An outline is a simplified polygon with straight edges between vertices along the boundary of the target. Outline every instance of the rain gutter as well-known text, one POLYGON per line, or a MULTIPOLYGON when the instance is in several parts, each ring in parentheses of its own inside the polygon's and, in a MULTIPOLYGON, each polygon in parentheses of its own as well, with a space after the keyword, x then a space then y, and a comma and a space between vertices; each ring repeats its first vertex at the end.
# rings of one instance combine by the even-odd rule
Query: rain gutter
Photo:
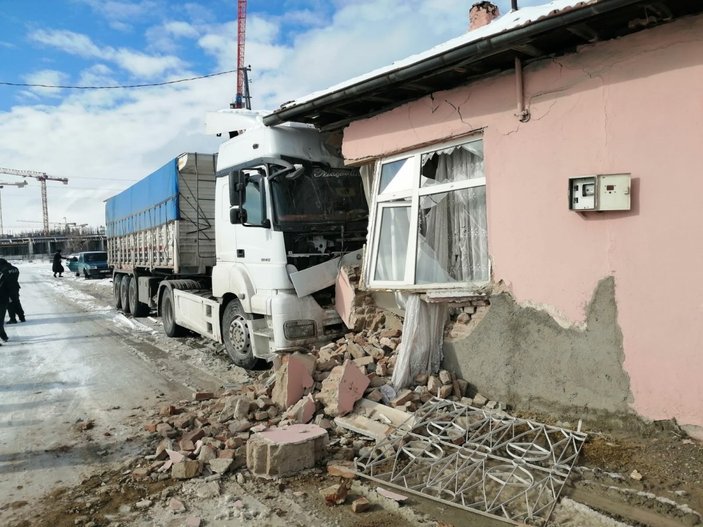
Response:
POLYGON ((577 8, 529 23, 525 26, 476 41, 399 69, 378 76, 359 83, 321 96, 312 100, 275 111, 263 117, 263 123, 268 126, 299 120, 304 115, 318 112, 335 103, 358 98, 374 90, 417 79, 428 73, 457 64, 468 59, 479 60, 510 49, 521 40, 569 25, 582 22, 594 16, 608 13, 621 8, 642 3, 644 0, 602 0, 594 4, 577 8))

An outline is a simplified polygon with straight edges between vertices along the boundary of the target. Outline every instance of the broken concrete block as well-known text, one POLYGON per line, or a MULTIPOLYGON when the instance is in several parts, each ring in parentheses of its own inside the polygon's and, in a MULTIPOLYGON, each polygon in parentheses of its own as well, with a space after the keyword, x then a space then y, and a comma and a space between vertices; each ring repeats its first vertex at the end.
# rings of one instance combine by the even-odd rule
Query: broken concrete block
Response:
POLYGON ((438 397, 444 399, 445 399, 451 395, 453 391, 453 386, 454 385, 451 384, 447 385, 443 385, 439 388, 438 393, 438 397))
POLYGON ((171 474, 173 479, 190 479, 199 475, 201 468, 200 462, 196 460, 184 459, 183 461, 173 464, 171 474))
POLYGON ((355 513, 359 513, 367 511, 370 507, 370 503, 366 497, 360 497, 352 502, 352 511, 355 513))
POLYGON ((351 319, 354 309, 355 297, 356 295, 354 286, 352 285, 346 270, 343 266, 339 271, 335 280, 335 309, 348 329, 353 329, 354 325, 351 319))
POLYGON ((385 337, 379 340, 380 344, 385 348, 387 348, 391 350, 395 350, 398 346, 397 342, 389 338, 385 337))
POLYGON ((244 432, 252 428, 253 424, 247 420, 239 420, 231 423, 228 428, 231 433, 235 434, 239 433, 244 432))
POLYGON ((429 379, 429 375, 426 373, 420 373, 415 376, 414 381, 416 384, 421 385, 427 385, 429 379))
POLYGON ((385 329, 380 333, 380 337, 383 338, 396 338, 401 336, 403 332, 399 329, 395 328, 391 328, 389 329, 385 329))
POLYGON ((485 408, 492 410, 492 409, 496 409, 498 402, 493 400, 490 400, 485 404, 485 408))
POLYGON ((207 462, 217 458, 217 451, 211 446, 207 445, 203 445, 200 450, 198 454, 198 461, 203 462, 207 462))
POLYGON ((401 406, 408 402, 408 401, 412 400, 413 395, 413 391, 407 389, 403 389, 398 392, 396 397, 390 401, 391 406, 401 406))
POLYGON ((192 425, 193 420, 193 416, 190 414, 184 414, 179 417, 175 418, 173 422, 175 427, 181 429, 187 428, 192 425))
POLYGON ((353 362, 358 366, 365 369, 369 364, 374 364, 375 361, 374 358, 368 355, 359 358, 353 359, 353 362))
POLYGON ((379 389, 374 389, 365 397, 375 402, 380 402, 382 399, 382 395, 379 389))
POLYGON ((268 411, 260 410, 254 413, 254 419, 257 421, 262 421, 267 420, 269 417, 268 411))
POLYGON ((188 439, 181 439, 178 444, 181 451, 195 451, 195 447, 194 442, 188 439))
POLYGON ((209 460, 209 465, 211 469, 214 473, 221 474, 225 474, 230 468, 233 464, 233 460, 224 458, 218 458, 209 460))
POLYGON ((166 438, 159 442, 156 448, 155 455, 155 459, 160 460, 165 459, 169 456, 166 451, 168 449, 173 450, 173 440, 166 438))
POLYGON ((359 345, 353 342, 347 342, 347 350, 351 355, 355 359, 359 359, 367 356, 365 350, 359 345))
POLYGON ((484 396, 479 393, 477 393, 473 398, 473 406, 477 407, 479 408, 484 406, 488 401, 488 399, 484 396))
POLYGON ((430 393, 434 396, 436 396, 442 384, 439 378, 434 375, 430 375, 428 379, 427 387, 430 393))
POLYGON ((159 415, 165 417, 176 415, 178 411, 175 406, 174 406, 170 404, 163 404, 159 409, 159 415))
POLYGON ((444 385, 448 385, 452 383, 453 379, 451 374, 449 371, 445 370, 441 370, 439 373, 439 378, 440 382, 444 385))
POLYGON ((293 406, 286 411, 284 418, 290 419, 295 422, 303 424, 308 423, 311 421, 317 409, 315 400, 311 394, 304 397, 293 406))
POLYGON ((168 449, 166 449, 166 452, 169 458, 172 463, 178 463, 182 462, 185 458, 185 456, 179 452, 168 449))
POLYGON ((198 517, 192 516, 187 518, 186 522, 185 527, 201 527, 202 520, 198 517))
POLYGON ((328 442, 328 434, 323 428, 310 424, 295 424, 287 427, 269 429, 255 434, 248 441, 246 447, 246 460, 248 469, 254 474, 266 477, 281 476, 293 474, 312 467, 325 456, 328 442))
POLYGON ((334 417, 347 414, 353 409, 354 403, 362 397, 370 381, 355 364, 346 360, 344 364, 333 369, 330 375, 322 384, 321 390, 318 394, 317 398, 325 405, 325 413, 330 416, 334 417))
POLYGON ((273 402, 281 409, 285 409, 296 403, 299 400, 311 389, 314 383, 312 376, 315 366, 315 360, 314 356, 297 353, 288 356, 286 360, 276 372, 275 377, 275 382, 271 397, 273 402))
POLYGON ((381 487, 376 487, 376 492, 382 496, 383 496, 399 503, 401 503, 407 500, 407 496, 397 493, 388 490, 381 487))

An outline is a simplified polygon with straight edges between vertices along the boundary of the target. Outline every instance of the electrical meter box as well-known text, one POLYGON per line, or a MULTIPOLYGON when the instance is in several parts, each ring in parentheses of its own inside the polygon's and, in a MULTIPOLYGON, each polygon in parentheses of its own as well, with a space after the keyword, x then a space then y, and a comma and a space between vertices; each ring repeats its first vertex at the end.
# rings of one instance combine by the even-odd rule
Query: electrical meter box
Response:
POLYGON ((600 174, 598 175, 569 178, 569 209, 579 211, 622 211, 631 209, 631 174, 600 174))

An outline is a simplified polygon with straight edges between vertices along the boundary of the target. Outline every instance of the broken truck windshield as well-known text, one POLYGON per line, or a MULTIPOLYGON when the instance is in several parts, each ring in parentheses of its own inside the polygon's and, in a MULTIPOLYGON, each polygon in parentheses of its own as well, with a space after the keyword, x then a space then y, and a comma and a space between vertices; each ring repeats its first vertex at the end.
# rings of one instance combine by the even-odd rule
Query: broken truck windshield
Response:
POLYGON ((315 167, 308 167, 303 171, 297 171, 293 177, 280 176, 271 178, 271 189, 276 222, 280 225, 303 223, 336 223, 363 220, 368 216, 368 209, 360 177, 357 169, 344 169, 315 167))

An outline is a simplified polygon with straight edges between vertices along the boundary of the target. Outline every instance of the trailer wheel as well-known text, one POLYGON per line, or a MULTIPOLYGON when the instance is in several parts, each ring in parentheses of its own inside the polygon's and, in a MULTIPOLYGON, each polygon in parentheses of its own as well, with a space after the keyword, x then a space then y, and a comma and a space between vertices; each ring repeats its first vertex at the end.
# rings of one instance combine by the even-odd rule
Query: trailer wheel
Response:
POLYGON ((178 337, 183 336, 185 332, 185 328, 175 323, 174 303, 172 289, 166 288, 163 293, 161 300, 161 305, 160 310, 165 334, 169 337, 178 337))
POLYGON ((122 309, 121 294, 121 286, 122 274, 115 274, 113 277, 113 288, 114 304, 117 310, 122 309))
POLYGON ((131 277, 125 274, 121 280, 120 289, 120 294, 122 309, 125 314, 129 314, 130 310, 128 294, 129 290, 129 285, 131 281, 131 277))
POLYGON ((134 317, 143 317, 149 314, 149 309, 148 305, 138 300, 138 282, 136 277, 133 277, 129 283, 128 298, 129 296, 129 307, 131 312, 134 317))
POLYGON ((251 336, 244 311, 239 300, 233 299, 227 305, 224 312, 222 322, 223 339, 226 351, 232 360, 236 365, 246 369, 252 369, 257 362, 257 358, 253 355, 253 351, 251 343, 251 336))

